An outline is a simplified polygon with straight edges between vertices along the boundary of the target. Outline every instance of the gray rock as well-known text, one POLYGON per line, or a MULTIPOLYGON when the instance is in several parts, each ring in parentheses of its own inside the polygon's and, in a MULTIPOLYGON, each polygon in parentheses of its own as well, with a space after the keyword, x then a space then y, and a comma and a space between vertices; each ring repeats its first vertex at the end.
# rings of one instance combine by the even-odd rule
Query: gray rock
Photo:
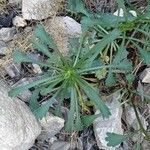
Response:
POLYGON ((0 149, 3 150, 27 150, 33 145, 35 140, 40 133, 41 132, 41 128, 38 123, 34 116, 25 103, 21 102, 20 100, 16 98, 14 99, 9 97, 7 93, 8 93, 8 89, 2 81, 0 81, 0 149))
POLYGON ((0 42, 0 55, 5 55, 7 51, 7 47, 5 42, 1 41, 0 42))
MULTIPOLYGON (((139 129, 139 125, 137 119, 133 108, 131 107, 126 107, 126 123, 128 124, 136 130, 138 130, 139 129)), ((142 123, 145 130, 147 129, 148 124, 144 117, 138 112, 140 118, 142 123)))
POLYGON ((22 0, 9 0, 9 3, 12 4, 16 4, 16 5, 20 4, 21 6, 22 0))
POLYGON ((54 142, 52 145, 52 147, 51 145, 49 150, 69 150, 70 146, 70 143, 61 141, 56 141, 58 142, 54 142))
POLYGON ((109 132, 113 132, 119 134, 123 134, 122 123, 121 124, 122 111, 122 107, 121 107, 119 102, 118 101, 119 97, 120 99, 120 94, 116 93, 110 98, 110 100, 107 104, 107 105, 110 109, 111 113, 111 115, 108 119, 104 119, 101 117, 97 118, 94 122, 93 124, 94 130, 95 135, 98 146, 100 149, 109 150, 114 150, 117 148, 115 147, 108 147, 107 145, 107 141, 105 140, 106 136, 106 133, 109 132))
POLYGON ((20 75, 20 65, 18 64, 10 63, 5 66, 5 70, 10 77, 12 78, 16 77, 20 75))
POLYGON ((40 123, 43 128, 43 132, 47 132, 49 135, 49 136, 53 137, 55 135, 60 132, 60 131, 64 126, 64 121, 65 123, 64 119, 54 116, 50 114, 51 115, 47 114, 47 116, 41 119, 43 120, 40 120, 40 123))
POLYGON ((29 0, 22 0, 22 14, 24 19, 28 20, 32 20, 32 19, 36 20, 40 20, 45 19, 49 17, 51 17, 55 14, 56 14, 60 6, 60 3, 64 0, 31 0, 33 1, 29 0))
POLYGON ((9 41, 13 39, 16 33, 16 29, 14 27, 12 28, 4 28, 0 29, 0 41, 8 42, 9 41))

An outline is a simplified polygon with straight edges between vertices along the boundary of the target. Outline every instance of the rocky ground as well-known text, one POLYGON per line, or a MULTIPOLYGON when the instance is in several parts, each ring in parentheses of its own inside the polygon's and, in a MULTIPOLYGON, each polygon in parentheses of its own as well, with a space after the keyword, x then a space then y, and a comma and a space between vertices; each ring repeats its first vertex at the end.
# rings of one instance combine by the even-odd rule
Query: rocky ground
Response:
MULTIPOLYGON (((11 125, 1 129, 1 121, 0 124, 0 150, 28 150, 30 147, 30 150, 67 150, 71 149, 88 150, 96 150, 100 149, 111 150, 132 150, 136 139, 131 139, 123 143, 119 147, 113 148, 108 148, 105 140, 106 134, 109 131, 122 134, 124 129, 129 128, 137 129, 137 121, 132 107, 127 106, 123 109, 118 102, 121 96, 120 93, 116 93, 111 96, 107 97, 108 101, 108 105, 113 115, 109 119, 103 120, 102 118, 98 118, 94 121, 93 126, 90 127, 81 132, 68 133, 64 131, 64 127, 67 111, 68 113, 68 108, 62 106, 63 118, 56 117, 48 113, 46 117, 39 121, 35 121, 35 116, 29 117, 31 112, 27 107, 31 94, 30 90, 25 91, 18 96, 19 102, 10 104, 5 99, 9 99, 8 96, 4 97, 1 96, 9 88, 3 88, 4 82, 9 87, 26 84, 38 79, 36 76, 44 71, 37 64, 15 64, 12 59, 12 53, 18 48, 22 51, 26 51, 29 56, 35 59, 42 60, 44 59, 40 53, 36 52, 30 43, 35 26, 40 23, 46 28, 47 32, 52 35, 59 49, 64 56, 69 52, 68 43, 68 39, 80 36, 82 32, 81 29, 81 25, 75 17, 67 14, 65 8, 65 2, 62 0, 31 0, 7 0, 0 0, 0 77, 2 81, 0 85, 0 105, 0 112, 5 105, 4 114, 10 114, 5 116, 8 120, 9 125, 11 125), (10 131, 6 135, 3 130, 7 130, 10 131), (32 128, 28 127, 28 124, 33 124, 32 128), (8 128, 13 128, 14 130, 8 130, 8 128), (28 116, 24 116, 25 113, 28 116), (26 147, 22 145, 28 145, 26 147)), ((85 0, 85 4, 91 11, 102 12, 109 12, 113 13, 117 10, 117 6, 115 0, 108 1, 104 0, 95 1, 93 0, 85 0)), ((139 91, 141 87, 146 95, 150 95, 150 68, 145 69, 140 77, 145 86, 139 84, 139 91)), ((150 130, 150 111, 150 105, 143 106, 140 113, 145 129, 150 130)), ((142 150, 150 150, 150 144, 141 136, 142 150)), ((146 5, 145 1, 132 0, 138 8, 143 7, 146 5)), ((0 118, 4 122, 3 126, 7 124, 7 121, 0 118)))

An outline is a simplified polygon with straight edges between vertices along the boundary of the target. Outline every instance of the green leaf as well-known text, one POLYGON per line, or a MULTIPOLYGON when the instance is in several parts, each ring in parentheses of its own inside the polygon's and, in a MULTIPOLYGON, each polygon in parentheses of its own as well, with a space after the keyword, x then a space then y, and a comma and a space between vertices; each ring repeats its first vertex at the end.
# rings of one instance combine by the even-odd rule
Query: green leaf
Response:
POLYGON ((87 16, 89 16, 89 14, 86 9, 84 5, 83 0, 68 0, 67 10, 68 9, 71 11, 77 13, 75 12, 80 13, 81 13, 87 16))
POLYGON ((48 47, 54 50, 58 49, 57 48, 56 44, 54 42, 52 37, 47 33, 42 25, 38 25, 35 29, 34 36, 35 37, 39 38, 42 43, 46 43, 44 44, 50 46, 48 47))
POLYGON ((63 78, 57 78, 54 80, 50 83, 49 83, 47 87, 43 87, 41 90, 40 94, 44 96, 45 95, 46 95, 54 90, 54 88, 57 84, 63 80, 63 78))
POLYGON ((117 30, 114 30, 107 35, 103 37, 103 39, 94 46, 89 52, 84 55, 82 59, 77 63, 81 65, 82 63, 83 65, 83 61, 85 64, 91 64, 93 61, 98 55, 99 54, 100 54, 105 47, 110 43, 114 41, 114 40, 118 38, 118 37, 121 33, 120 31, 116 29, 117 30))
POLYGON ((40 90, 38 89, 39 90, 35 90, 32 95, 29 102, 29 106, 32 111, 40 107, 39 103, 38 102, 39 94, 40 90))
POLYGON ((114 147, 118 146, 120 144, 125 141, 129 138, 133 136, 134 135, 130 133, 130 134, 123 135, 114 133, 107 132, 107 137, 105 139, 108 143, 107 142, 107 146, 114 147))
POLYGON ((112 86, 116 84, 116 80, 112 71, 112 69, 109 69, 108 75, 105 82, 106 86, 112 86))
POLYGON ((141 57, 146 64, 149 65, 150 63, 150 52, 149 52, 145 50, 140 48, 141 49, 138 49, 141 57))
POLYGON ((70 112, 69 110, 68 118, 65 129, 68 131, 72 131, 76 130, 74 131, 79 131, 83 129, 83 127, 81 121, 79 110, 78 108, 79 106, 77 100, 78 102, 77 96, 77 92, 75 88, 75 87, 72 86, 68 89, 70 89, 71 95, 70 112))
POLYGON ((13 61, 16 63, 29 62, 33 62, 33 60, 24 53, 18 50, 15 50, 13 53, 13 61))
POLYGON ((124 17, 114 16, 113 14, 109 14, 103 13, 105 14, 100 14, 95 17, 95 15, 92 17, 83 17, 81 21, 81 23, 83 30, 88 30, 86 29, 93 27, 91 28, 95 27, 99 26, 99 25, 103 27, 104 28, 108 29, 116 27, 118 24, 119 23, 124 22, 125 20, 125 18, 124 17))
POLYGON ((128 74, 127 76, 126 74, 126 78, 129 84, 132 84, 133 80, 134 82, 135 77, 136 76, 132 74, 128 74))
POLYGON ((57 95, 55 95, 47 101, 39 107, 37 109, 33 110, 33 114, 35 115, 37 119, 42 119, 45 115, 46 117, 46 115, 48 111, 50 106, 52 106, 52 104, 56 101, 55 96, 57 95))
POLYGON ((94 120, 100 116, 100 114, 95 114, 97 115, 89 115, 83 116, 81 117, 83 125, 84 125, 84 128, 86 128, 90 126, 93 122, 94 120))
POLYGON ((43 53, 44 54, 49 57, 51 57, 51 53, 49 49, 46 45, 47 44, 44 44, 38 40, 32 39, 32 43, 34 48, 38 50, 38 51, 43 53))
POLYGON ((46 63, 47 62, 43 62, 36 60, 32 59, 23 52, 21 52, 17 50, 13 53, 13 61, 16 63, 21 63, 25 62, 28 63, 32 63, 37 64, 41 66, 45 66, 50 67, 50 64, 46 63))
POLYGON ((47 74, 46 76, 44 75, 43 75, 40 80, 35 81, 29 84, 28 84, 21 86, 20 86, 13 88, 9 91, 9 95, 10 97, 14 97, 18 95, 18 94, 23 92, 24 91, 28 89, 36 86, 42 83, 51 81, 52 83, 53 81, 53 80, 61 76, 47 77, 47 74))
POLYGON ((71 99, 70 108, 68 115, 68 119, 65 126, 65 130, 67 131, 71 131, 75 130, 74 124, 75 116, 75 99, 74 101, 75 98, 74 93, 75 95, 74 90, 73 88, 70 88, 71 95, 71 99))
POLYGON ((125 71, 123 70, 127 71, 131 71, 132 69, 132 64, 127 58, 128 53, 124 47, 122 46, 120 46, 116 55, 115 56, 114 61, 113 59, 112 65, 115 65, 113 66, 119 69, 125 71))
POLYGON ((77 83, 78 81, 78 83, 84 91, 86 94, 90 99, 94 103, 95 107, 99 109, 103 117, 104 118, 108 118, 111 114, 109 110, 109 109, 101 99, 99 95, 100 95, 90 84, 82 79, 78 79, 77 83))

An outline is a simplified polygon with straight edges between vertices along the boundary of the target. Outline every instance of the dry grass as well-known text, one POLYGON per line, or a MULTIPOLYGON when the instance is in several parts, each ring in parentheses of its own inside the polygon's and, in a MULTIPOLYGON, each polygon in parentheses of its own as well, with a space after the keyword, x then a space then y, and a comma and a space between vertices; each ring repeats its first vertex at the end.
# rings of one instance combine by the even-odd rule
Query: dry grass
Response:
POLYGON ((7 1, 5 0, 0 0, 0 12, 6 12, 7 10, 6 11, 7 5, 7 1))
MULTIPOLYGON (((116 0, 84 0, 87 7, 90 11, 95 12, 111 12, 111 13, 115 11, 117 8, 117 4, 116 0)), ((141 8, 147 6, 147 0, 134 0, 130 3, 136 8, 141 8)), ((125 0, 128 1, 130 0, 125 0)))
POLYGON ((116 0, 84 0, 87 7, 90 11, 95 12, 114 12, 116 8, 116 0))
POLYGON ((13 39, 13 40, 7 43, 7 48, 6 55, 1 59, 0 60, 0 70, 2 69, 8 64, 12 62, 12 54, 13 50, 17 48, 21 50, 26 51, 31 48, 32 48, 32 44, 31 46, 30 41, 32 34, 32 32, 28 32, 26 33, 22 33, 22 35, 18 35, 18 37, 13 39))

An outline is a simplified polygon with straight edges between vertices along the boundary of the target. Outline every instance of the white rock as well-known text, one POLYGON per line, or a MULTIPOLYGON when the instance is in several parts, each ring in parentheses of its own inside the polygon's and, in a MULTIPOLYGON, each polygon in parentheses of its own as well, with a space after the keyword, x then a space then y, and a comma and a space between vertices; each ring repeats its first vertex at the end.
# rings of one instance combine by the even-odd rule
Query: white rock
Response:
POLYGON ((56 14, 60 6, 60 2, 61 4, 62 0, 31 0, 33 1, 29 0, 23 0, 22 3, 22 14, 24 19, 30 20, 34 19, 35 20, 40 20, 45 19, 49 17, 51 17, 55 14, 56 14))
POLYGON ((44 131, 50 133, 52 137, 58 133, 59 133, 59 132, 64 126, 64 121, 65 123, 64 119, 51 115, 48 114, 46 117, 42 118, 42 120, 40 120, 40 123, 43 128, 44 131))
POLYGON ((11 99, 9 96, 8 98, 7 89, 3 82, 0 81, 0 149, 3 150, 27 150, 33 145, 36 138, 40 133, 41 132, 41 128, 38 123, 31 111, 28 108, 25 104, 16 98, 17 99, 11 99))
POLYGON ((141 76, 143 84, 144 83, 150 83, 150 68, 146 68, 148 69, 145 69, 141 76))
POLYGON ((14 28, 4 28, 0 29, 0 40, 6 42, 7 42, 13 39, 15 34, 16 34, 16 29, 14 28))
POLYGON ((26 20, 19 16, 17 16, 13 18, 12 22, 14 26, 19 27, 25 27, 27 24, 26 20))
POLYGON ((81 29, 81 25, 73 19, 67 16, 65 17, 55 17, 54 19, 50 19, 47 21, 45 26, 47 27, 47 31, 51 34, 54 39, 55 43, 56 43, 58 48, 60 51, 61 52, 65 55, 68 53, 69 49, 68 44, 69 46, 68 42, 69 44, 69 38, 79 37, 82 33, 81 29))
POLYGON ((111 102, 108 102, 107 105, 110 109, 111 113, 111 115, 108 119, 104 119, 101 117, 97 118, 94 122, 93 124, 94 130, 95 135, 97 143, 100 149, 109 150, 114 150, 117 148, 115 147, 108 147, 107 145, 107 141, 104 139, 107 137, 106 133, 109 132, 113 132, 119 134, 123 134, 122 124, 121 123, 122 111, 122 107, 121 107, 119 102, 118 101, 119 97, 120 99, 120 94, 116 93, 112 95, 111 102))

